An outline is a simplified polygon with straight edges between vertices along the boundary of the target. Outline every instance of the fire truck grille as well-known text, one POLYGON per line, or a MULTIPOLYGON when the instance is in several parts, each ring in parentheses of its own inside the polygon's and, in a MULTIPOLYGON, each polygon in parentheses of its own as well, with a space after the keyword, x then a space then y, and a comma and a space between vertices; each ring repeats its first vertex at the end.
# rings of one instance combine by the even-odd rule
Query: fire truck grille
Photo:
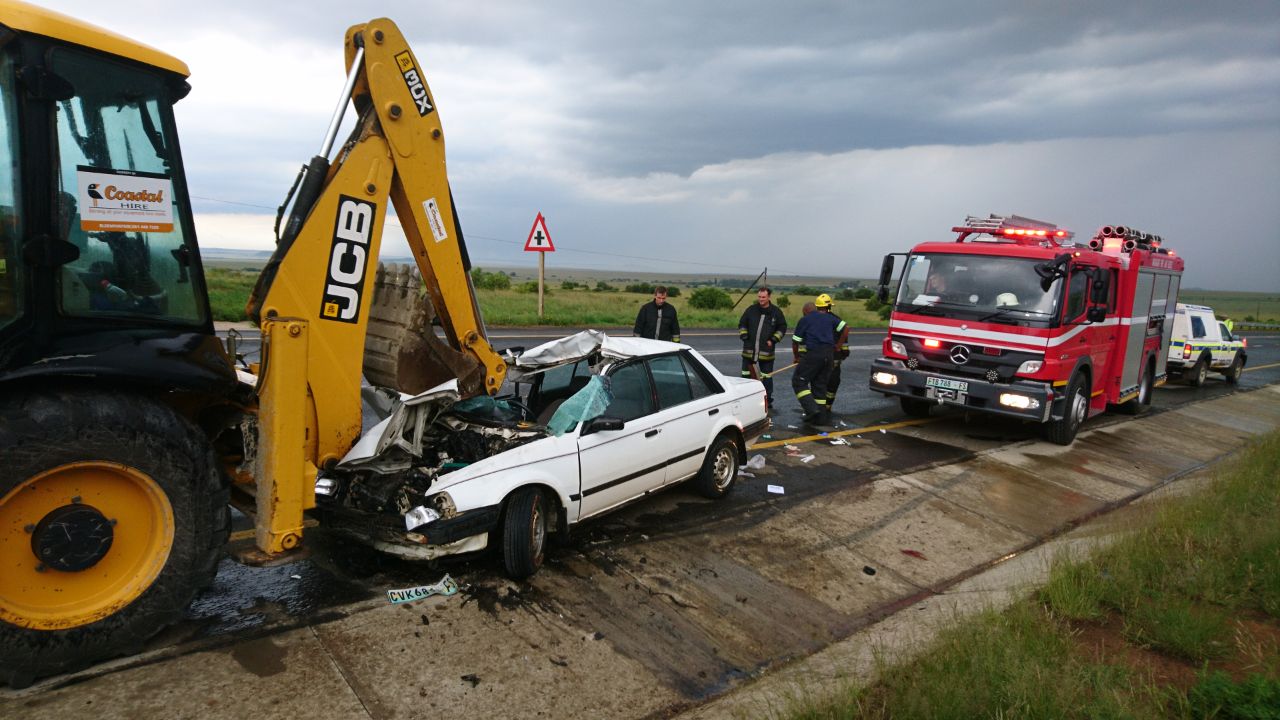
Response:
POLYGON ((1042 360, 1044 355, 1038 353, 994 348, 975 343, 941 341, 936 348, 925 347, 923 339, 908 336, 895 335, 893 339, 901 341, 907 349, 908 358, 906 362, 907 367, 913 370, 931 371, 949 375, 971 377, 993 383, 1011 382, 1019 366, 1027 360, 1042 360))

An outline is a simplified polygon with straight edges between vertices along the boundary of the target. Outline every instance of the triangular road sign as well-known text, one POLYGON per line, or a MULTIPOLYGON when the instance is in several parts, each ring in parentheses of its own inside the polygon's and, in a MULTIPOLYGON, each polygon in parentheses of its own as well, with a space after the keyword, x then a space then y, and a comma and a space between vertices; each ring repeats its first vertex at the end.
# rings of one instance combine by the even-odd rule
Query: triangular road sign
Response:
POLYGON ((538 252, 554 252, 555 249, 550 236, 546 228, 545 219, 539 211, 530 232, 524 248, 525 251, 538 252))

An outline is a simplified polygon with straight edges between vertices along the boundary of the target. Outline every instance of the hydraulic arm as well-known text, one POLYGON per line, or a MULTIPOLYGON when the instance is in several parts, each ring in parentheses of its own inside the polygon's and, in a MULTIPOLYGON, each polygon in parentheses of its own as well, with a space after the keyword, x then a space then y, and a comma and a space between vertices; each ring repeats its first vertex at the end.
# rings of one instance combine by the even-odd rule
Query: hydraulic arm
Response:
MULTIPOLYGON (((262 329, 263 350, 259 376, 258 459, 253 473, 257 486, 257 545, 262 552, 277 553, 295 548, 301 538, 303 510, 314 506, 314 482, 317 471, 337 463, 361 432, 360 390, 363 354, 375 272, 389 201, 394 205, 449 348, 419 359, 447 365, 447 376, 459 378, 464 394, 497 393, 507 366, 489 344, 470 281, 469 264, 446 173, 444 137, 435 105, 419 64, 396 25, 384 18, 348 29, 345 42, 348 82, 320 153, 304 169, 287 223, 249 301, 248 312, 262 329), (330 163, 327 156, 349 101, 358 113, 357 126, 330 163)), ((427 327, 424 340, 434 340, 432 328, 427 327)))

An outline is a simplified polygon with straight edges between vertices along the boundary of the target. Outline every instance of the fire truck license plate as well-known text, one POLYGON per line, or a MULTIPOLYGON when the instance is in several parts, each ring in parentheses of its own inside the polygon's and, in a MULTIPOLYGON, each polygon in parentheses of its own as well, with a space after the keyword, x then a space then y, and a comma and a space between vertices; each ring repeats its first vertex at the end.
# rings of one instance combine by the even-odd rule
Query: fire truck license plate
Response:
POLYGON ((967 393, 968 387, 968 382, 935 377, 926 377, 926 386, 929 387, 956 391, 962 393, 967 393))

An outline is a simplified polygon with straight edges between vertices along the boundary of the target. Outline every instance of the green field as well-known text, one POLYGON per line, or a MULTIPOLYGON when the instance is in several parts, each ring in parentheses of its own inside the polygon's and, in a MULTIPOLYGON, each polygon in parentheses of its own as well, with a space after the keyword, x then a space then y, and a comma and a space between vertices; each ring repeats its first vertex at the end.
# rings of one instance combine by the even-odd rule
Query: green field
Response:
POLYGON ((1237 322, 1247 321, 1251 322, 1280 323, 1280 294, 1274 293, 1241 292, 1208 290, 1190 288, 1181 291, 1179 299, 1181 303, 1204 305, 1212 307, 1218 317, 1231 319, 1237 322))
MULTIPOLYGON (((537 294, 515 290, 477 290, 477 297, 486 325, 498 326, 632 327, 640 305, 651 300, 651 295, 621 291, 603 292, 582 289, 564 290, 548 281, 549 291, 545 297, 543 319, 537 316, 537 294)), ((256 271, 221 268, 206 269, 214 320, 244 321, 244 306, 257 276, 256 271)), ((693 288, 672 283, 672 287, 681 287, 681 295, 668 300, 676 307, 682 328, 734 328, 747 304, 755 300, 751 293, 732 310, 700 310, 689 307, 688 300, 693 288)), ((836 311, 849 325, 859 327, 884 326, 884 322, 873 312, 866 310, 862 300, 836 301, 836 311)), ((784 309, 790 325, 794 326, 804 302, 812 299, 809 295, 789 296, 784 292, 775 292, 775 301, 787 296, 792 306, 784 309)), ((633 279, 608 277, 616 274, 602 271, 596 278, 613 285, 633 279)), ((733 300, 737 300, 745 288, 725 288, 733 300)), ((596 279, 580 274, 578 282, 596 279)), ((836 288, 824 288, 837 295, 836 288)))

